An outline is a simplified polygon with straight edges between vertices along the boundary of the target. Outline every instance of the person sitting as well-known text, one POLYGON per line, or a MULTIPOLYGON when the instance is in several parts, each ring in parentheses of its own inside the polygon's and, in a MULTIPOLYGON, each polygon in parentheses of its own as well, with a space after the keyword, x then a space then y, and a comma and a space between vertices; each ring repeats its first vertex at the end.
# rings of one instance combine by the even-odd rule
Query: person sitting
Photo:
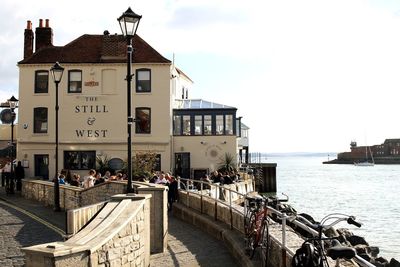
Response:
POLYGON ((224 173, 223 178, 223 184, 224 184, 228 185, 233 183, 232 179, 231 178, 228 173, 224 173))
POLYGON ((72 179, 70 184, 71 186, 75 186, 79 187, 80 185, 80 181, 79 183, 80 178, 79 174, 74 173, 72 176, 72 179))
POLYGON ((203 190, 207 189, 211 189, 211 185, 212 181, 209 178, 207 174, 204 174, 200 180, 201 181, 203 182, 203 190))
POLYGON ((160 173, 155 183, 157 184, 161 184, 163 185, 167 184, 168 181, 165 179, 165 175, 162 173, 160 173))
POLYGON ((60 186, 61 185, 65 185, 65 175, 64 174, 60 174, 58 178, 60 186))
POLYGON ((96 175, 96 179, 94 183, 94 185, 97 185, 105 182, 105 179, 100 175, 102 174, 98 172, 96 175))
POLYGON ((85 176, 84 181, 84 188, 86 189, 94 186, 95 177, 96 171, 92 169, 91 169, 88 176, 85 176))
POLYGON ((106 171, 103 177, 104 180, 106 181, 110 179, 111 178, 111 174, 110 171, 106 171))

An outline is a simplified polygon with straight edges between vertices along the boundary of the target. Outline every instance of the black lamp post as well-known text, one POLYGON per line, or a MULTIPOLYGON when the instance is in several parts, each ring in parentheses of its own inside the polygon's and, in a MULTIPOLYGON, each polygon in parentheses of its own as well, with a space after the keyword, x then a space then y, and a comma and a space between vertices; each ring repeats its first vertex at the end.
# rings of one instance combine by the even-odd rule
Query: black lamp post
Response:
POLYGON ((54 66, 50 69, 56 88, 56 92, 55 113, 56 117, 55 118, 55 145, 56 143, 55 152, 55 167, 54 188, 54 211, 59 211, 61 210, 60 205, 60 199, 58 173, 58 119, 58 112, 59 108, 58 101, 58 86, 62 78, 64 69, 57 61, 54 66))
POLYGON ((132 56, 133 50, 132 43, 132 39, 136 32, 141 18, 142 16, 138 15, 131 10, 129 7, 118 19, 123 34, 127 40, 127 74, 126 78, 127 84, 127 122, 128 138, 127 142, 128 146, 128 161, 127 172, 128 180, 127 189, 127 193, 133 193, 132 182, 132 143, 131 130, 134 120, 131 113, 131 85, 132 77, 131 72, 132 56))
POLYGON ((14 193, 14 153, 15 149, 14 142, 13 136, 14 138, 14 121, 16 117, 15 110, 15 108, 17 108, 18 99, 16 99, 13 95, 11 98, 7 100, 9 107, 11 111, 11 158, 11 171, 10 173, 11 177, 9 177, 9 193, 14 193))

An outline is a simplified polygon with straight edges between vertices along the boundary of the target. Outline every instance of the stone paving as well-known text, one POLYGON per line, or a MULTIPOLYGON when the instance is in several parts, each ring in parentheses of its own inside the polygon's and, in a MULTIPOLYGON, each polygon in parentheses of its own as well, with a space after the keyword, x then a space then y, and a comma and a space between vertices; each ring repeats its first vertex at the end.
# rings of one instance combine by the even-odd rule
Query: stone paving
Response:
POLYGON ((63 238, 59 234, 28 216, 8 206, 1 200, 0 201, 0 266, 4 267, 21 266, 25 265, 24 253, 19 250, 23 247, 44 243, 56 241, 61 241, 63 238))
POLYGON ((156 267, 161 266, 205 266, 209 267, 226 266, 238 266, 234 259, 222 242, 204 233, 198 228, 169 215, 169 231, 167 252, 151 255, 150 260, 150 266, 156 267))
MULTIPOLYGON (((46 224, 50 224, 60 229, 65 229, 65 212, 54 212, 50 207, 45 207, 40 203, 24 199, 17 193, 13 195, 5 195, 4 188, 0 187, 0 267, 24 266, 25 262, 24 255, 20 248, 22 247, 63 240, 59 232, 55 231, 34 219, 21 210, 29 211, 32 214, 44 220, 46 224)), ((238 266, 234 259, 229 253, 222 242, 204 233, 198 228, 176 218, 169 214, 169 226, 168 247, 165 253, 151 255, 150 262, 150 266, 154 267, 163 266, 216 266, 238 266)))

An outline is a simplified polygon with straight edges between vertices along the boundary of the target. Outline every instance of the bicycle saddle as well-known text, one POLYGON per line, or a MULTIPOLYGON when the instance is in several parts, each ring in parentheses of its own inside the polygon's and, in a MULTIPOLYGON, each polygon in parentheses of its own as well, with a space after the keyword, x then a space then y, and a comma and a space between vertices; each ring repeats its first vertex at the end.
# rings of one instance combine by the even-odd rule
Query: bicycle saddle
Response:
POLYGON ((327 249, 327 256, 328 256, 335 260, 338 258, 344 258, 349 260, 356 256, 356 251, 354 248, 348 247, 334 246, 336 247, 334 247, 327 249))

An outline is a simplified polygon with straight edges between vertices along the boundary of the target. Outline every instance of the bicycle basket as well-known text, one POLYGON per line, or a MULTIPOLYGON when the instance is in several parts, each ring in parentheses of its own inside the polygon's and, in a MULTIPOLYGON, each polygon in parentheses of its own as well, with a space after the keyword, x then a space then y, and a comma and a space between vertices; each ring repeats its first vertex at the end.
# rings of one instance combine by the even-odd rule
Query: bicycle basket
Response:
POLYGON ((318 267, 320 262, 320 257, 319 257, 317 249, 315 249, 314 245, 309 242, 304 242, 300 248, 296 250, 296 252, 292 260, 292 267, 318 267))

